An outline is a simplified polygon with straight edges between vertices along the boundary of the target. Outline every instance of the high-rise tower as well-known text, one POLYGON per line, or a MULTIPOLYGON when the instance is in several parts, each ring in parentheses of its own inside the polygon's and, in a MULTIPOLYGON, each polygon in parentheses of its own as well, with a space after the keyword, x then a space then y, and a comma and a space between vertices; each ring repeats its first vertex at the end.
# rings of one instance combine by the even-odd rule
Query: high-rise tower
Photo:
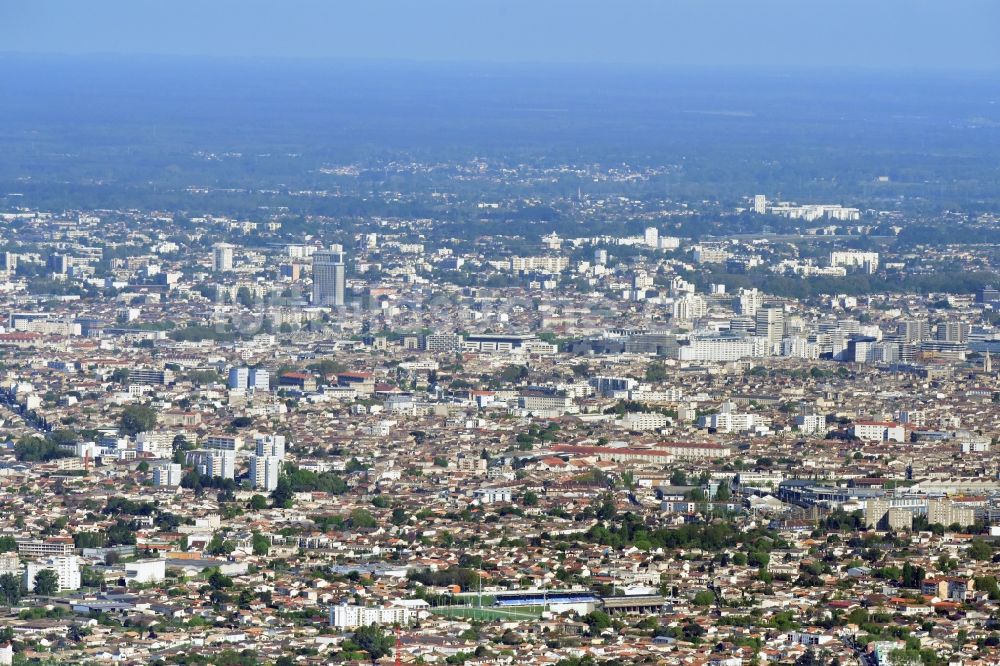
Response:
POLYGON ((340 307, 345 304, 345 268, 343 247, 339 245, 333 245, 330 250, 318 251, 312 256, 313 277, 313 305, 340 307))

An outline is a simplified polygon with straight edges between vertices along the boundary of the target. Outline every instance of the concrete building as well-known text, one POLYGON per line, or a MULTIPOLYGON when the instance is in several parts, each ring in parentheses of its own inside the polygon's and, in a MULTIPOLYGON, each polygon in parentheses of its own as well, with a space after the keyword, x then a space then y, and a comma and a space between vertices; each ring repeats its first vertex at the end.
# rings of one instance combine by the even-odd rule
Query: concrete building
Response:
POLYGON ((255 452, 257 456, 274 456, 283 459, 285 455, 286 445, 286 438, 282 435, 270 435, 254 434, 255 452))
POLYGON ((157 466, 153 470, 153 482, 155 486, 162 487, 175 487, 180 485, 183 474, 181 464, 169 464, 157 466))
POLYGON ((377 625, 407 625, 415 615, 413 610, 402 606, 370 607, 346 604, 331 606, 329 613, 330 626, 340 629, 352 629, 364 626, 377 625))
POLYGON ((248 387, 249 373, 249 368, 243 367, 234 367, 229 370, 228 388, 232 390, 245 389, 248 387))
POLYGON ((165 578, 165 572, 166 558, 151 558, 143 560, 137 560, 125 563, 124 567, 126 581, 141 584, 156 583, 163 582, 165 578))
POLYGON ((784 311, 779 307, 764 307, 757 310, 755 314, 755 333, 757 337, 766 338, 771 346, 780 344, 784 334, 784 311))
POLYGON ((753 202, 753 209, 754 213, 759 214, 765 214, 767 211, 767 200, 766 196, 762 194, 754 195, 753 202))
POLYGON ((860 421, 853 424, 850 429, 850 433, 852 436, 865 441, 890 441, 901 442, 905 441, 906 435, 906 431, 904 427, 896 423, 889 422, 860 421))
POLYGON ((835 251, 830 254, 830 265, 834 267, 841 266, 847 268, 860 268, 865 272, 871 274, 877 270, 879 263, 879 252, 866 252, 850 250, 846 251, 835 251))
POLYGON ((233 258, 234 246, 227 243, 219 243, 213 246, 213 272, 225 272, 233 270, 233 258))
POLYGON ((219 435, 211 435, 205 439, 205 445, 207 448, 228 451, 237 451, 242 449, 244 445, 244 440, 241 436, 219 435))
POLYGON ((644 244, 649 247, 654 248, 659 248, 659 232, 657 228, 653 227, 647 227, 644 231, 644 244))
POLYGON ((214 451, 208 452, 204 455, 203 460, 204 471, 205 475, 212 477, 220 477, 226 479, 235 479, 235 452, 228 450, 223 451, 214 451))
POLYGON ((569 259, 562 256, 537 256, 535 257, 512 257, 510 260, 510 270, 517 272, 538 272, 555 274, 566 270, 569 266, 569 259))
POLYGON ((754 337, 720 336, 702 336, 692 337, 688 345, 679 347, 678 358, 683 361, 701 361, 724 362, 736 361, 745 358, 762 357, 770 355, 770 344, 767 338, 758 336, 754 337))
POLYGON ((947 526, 955 524, 965 527, 975 523, 975 511, 972 507, 960 506, 951 500, 943 498, 933 498, 928 500, 927 517, 929 523, 947 526))
POLYGON ((277 488, 282 462, 282 458, 277 456, 265 455, 255 455, 250 457, 250 479, 254 488, 263 490, 272 491, 277 488))
POLYGON ((52 556, 42 560, 26 563, 23 580, 26 587, 29 591, 34 590, 35 582, 38 573, 43 570, 51 570, 55 572, 58 578, 58 592, 78 590, 81 585, 79 558, 73 554, 63 556, 52 556))
POLYGON ((796 417, 796 425, 799 430, 805 434, 825 434, 826 430, 826 419, 824 415, 818 414, 807 414, 805 415, 800 415, 796 417))
POLYGON ((318 251, 312 255, 312 301, 313 305, 332 307, 342 307, 345 303, 346 269, 343 248, 339 245, 333 245, 329 251, 318 251))

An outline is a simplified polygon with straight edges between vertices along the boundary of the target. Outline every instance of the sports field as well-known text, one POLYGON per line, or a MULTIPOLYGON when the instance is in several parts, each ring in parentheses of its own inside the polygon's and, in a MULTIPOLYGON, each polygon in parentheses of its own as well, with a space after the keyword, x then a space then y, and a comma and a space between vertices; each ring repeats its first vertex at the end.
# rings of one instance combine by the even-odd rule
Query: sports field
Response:
POLYGON ((429 609, 432 613, 448 617, 470 619, 485 621, 499 620, 532 619, 539 618, 546 608, 542 605, 522 606, 511 608, 482 607, 467 605, 457 605, 453 606, 440 606, 429 609))

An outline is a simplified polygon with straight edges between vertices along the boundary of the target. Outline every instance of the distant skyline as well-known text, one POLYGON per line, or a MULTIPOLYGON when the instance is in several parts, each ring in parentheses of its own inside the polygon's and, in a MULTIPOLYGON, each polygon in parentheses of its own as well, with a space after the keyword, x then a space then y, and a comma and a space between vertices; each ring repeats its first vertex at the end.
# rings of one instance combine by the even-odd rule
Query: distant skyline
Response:
POLYGON ((455 62, 644 64, 649 65, 730 66, 734 65, 1000 71, 1000 3, 993 0, 815 0, 505 0, 371 0, 338 2, 319 0, 172 0, 166 3, 141 0, 7 0, 0 5, 0 51, 17 53, 159 55, 226 57, 372 59, 455 62))

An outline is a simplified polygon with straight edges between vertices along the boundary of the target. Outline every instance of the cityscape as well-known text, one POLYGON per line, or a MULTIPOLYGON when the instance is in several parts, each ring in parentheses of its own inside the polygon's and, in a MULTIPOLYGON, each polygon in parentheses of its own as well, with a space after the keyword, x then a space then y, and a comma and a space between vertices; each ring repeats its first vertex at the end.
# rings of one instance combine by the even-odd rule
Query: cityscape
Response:
POLYGON ((844 77, 861 93, 852 107, 803 72, 747 81, 748 73, 604 72, 538 68, 453 70, 424 64, 319 65, 204 62, 205 92, 185 77, 193 65, 86 55, 25 56, 15 44, 0 62, 11 96, 0 117, 0 376, 0 664, 242 665, 403 664, 622 666, 626 664, 860 666, 1000 664, 1000 113, 996 106, 996 57, 985 74, 907 79, 866 72, 844 77), (50 113, 33 106, 65 92, 77 101, 50 113))

